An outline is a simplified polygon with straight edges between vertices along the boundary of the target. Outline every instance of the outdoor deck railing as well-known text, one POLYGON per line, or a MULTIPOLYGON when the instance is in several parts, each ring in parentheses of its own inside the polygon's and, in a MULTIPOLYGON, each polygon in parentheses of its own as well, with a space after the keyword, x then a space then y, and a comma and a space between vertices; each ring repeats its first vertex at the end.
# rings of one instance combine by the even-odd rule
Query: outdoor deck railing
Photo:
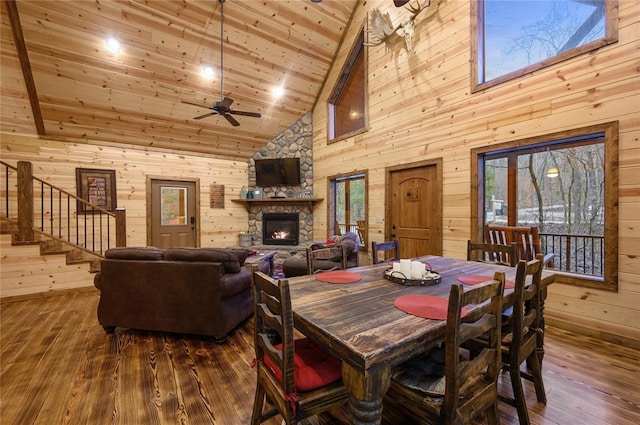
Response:
POLYGON ((555 254, 554 261, 554 267, 556 270, 588 275, 599 276, 604 276, 604 236, 583 235, 575 234, 556 234, 540 233, 541 244, 544 252, 548 253, 552 252, 555 254))

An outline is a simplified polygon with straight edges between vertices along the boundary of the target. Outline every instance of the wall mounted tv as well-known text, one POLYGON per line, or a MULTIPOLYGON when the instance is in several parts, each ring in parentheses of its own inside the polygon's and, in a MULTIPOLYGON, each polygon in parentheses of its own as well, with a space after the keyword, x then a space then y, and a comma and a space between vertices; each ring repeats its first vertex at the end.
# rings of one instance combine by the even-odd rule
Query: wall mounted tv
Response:
POLYGON ((300 166, 300 158, 280 158, 276 159, 255 159, 256 181, 256 186, 261 187, 284 185, 298 185, 301 183, 300 166))

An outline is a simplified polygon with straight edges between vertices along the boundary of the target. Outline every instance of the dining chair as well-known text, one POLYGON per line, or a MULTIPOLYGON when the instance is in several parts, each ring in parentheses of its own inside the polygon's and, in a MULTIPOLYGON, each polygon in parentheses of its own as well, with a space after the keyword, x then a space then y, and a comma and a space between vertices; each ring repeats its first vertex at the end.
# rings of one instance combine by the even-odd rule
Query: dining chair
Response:
POLYGON ((320 272, 338 270, 343 270, 347 268, 347 248, 345 244, 337 244, 335 245, 317 249, 307 248, 307 269, 309 274, 314 274, 320 272))
POLYGON ((385 262, 397 261, 401 258, 400 255, 400 249, 399 242, 396 238, 392 241, 380 242, 378 243, 372 240, 372 258, 373 264, 377 264, 385 262))
POLYGON ((535 260, 529 261, 520 260, 517 265, 514 291, 513 296, 513 310, 510 323, 503 327, 502 352, 502 358, 503 368, 509 371, 514 397, 512 398, 500 394, 500 399, 516 407, 520 424, 525 425, 530 424, 529 420, 522 382, 522 377, 533 382, 538 402, 547 403, 542 374, 542 361, 538 350, 542 343, 544 330, 543 326, 541 306, 541 280, 543 257, 540 253, 535 260), (521 371, 521 364, 526 362, 527 370, 521 371))
POLYGON ((360 239, 360 244, 366 248, 367 244, 365 237, 365 232, 366 224, 365 220, 356 220, 356 225, 357 223, 356 230, 357 234, 359 239, 360 239))
POLYGON ((383 415, 389 423, 398 424, 420 423, 437 424, 453 424, 470 423, 483 412, 491 425, 498 424, 498 413, 497 382, 500 369, 500 315, 502 306, 505 277, 503 272, 496 272, 491 282, 465 290, 461 284, 454 283, 450 289, 446 324, 443 360, 441 347, 437 347, 394 368, 390 387, 384 399, 383 415), (466 340, 486 336, 488 342, 477 355, 469 356, 460 355, 468 352, 462 348, 466 340), (488 302, 475 311, 470 307, 488 302), (465 317, 463 312, 467 307, 469 311, 465 317))
POLYGON ((294 424, 307 417, 312 416, 341 405, 347 401, 348 395, 341 378, 341 361, 332 357, 315 345, 307 338, 294 339, 294 325, 288 279, 276 280, 261 272, 257 268, 253 268, 252 277, 254 300, 254 342, 257 376, 257 382, 251 424, 257 425, 279 414, 287 425, 294 424), (276 345, 275 340, 281 340, 276 345))
POLYGON ((517 247, 516 243, 507 244, 497 244, 481 242, 475 242, 468 239, 467 250, 467 260, 472 261, 476 261, 488 263, 494 263, 500 265, 505 265, 515 267, 517 260, 517 247))
POLYGON ((518 260, 534 260, 537 254, 542 254, 544 257, 543 265, 548 268, 553 268, 554 254, 542 252, 539 231, 537 226, 526 227, 520 226, 485 226, 485 242, 495 244, 508 245, 514 242, 517 246, 518 256, 518 260))

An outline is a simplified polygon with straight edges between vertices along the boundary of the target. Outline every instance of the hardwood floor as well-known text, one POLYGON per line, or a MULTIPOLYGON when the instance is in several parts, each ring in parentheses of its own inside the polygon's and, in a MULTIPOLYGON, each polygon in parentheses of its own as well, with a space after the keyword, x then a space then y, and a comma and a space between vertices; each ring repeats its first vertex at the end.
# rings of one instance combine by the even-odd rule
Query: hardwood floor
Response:
MULTIPOLYGON (((4 424, 113 424, 132 425, 163 424, 216 424, 225 425, 248 424, 254 395, 255 373, 251 367, 253 356, 251 321, 246 322, 222 345, 200 338, 118 329, 114 335, 106 335, 96 320, 97 291, 75 291, 68 294, 2 303, 0 307, 0 422, 4 424)), ((634 425, 640 423, 640 351, 548 327, 543 371, 548 400, 547 406, 536 403, 531 383, 525 383, 532 424, 589 424, 634 425)), ((501 402, 500 415, 503 424, 518 424, 516 409, 501 402)), ((501 391, 510 391, 508 375, 502 376, 501 391)), ((303 423, 309 425, 318 423, 315 418, 303 423)), ((280 419, 273 419, 269 424, 280 424, 280 419)))

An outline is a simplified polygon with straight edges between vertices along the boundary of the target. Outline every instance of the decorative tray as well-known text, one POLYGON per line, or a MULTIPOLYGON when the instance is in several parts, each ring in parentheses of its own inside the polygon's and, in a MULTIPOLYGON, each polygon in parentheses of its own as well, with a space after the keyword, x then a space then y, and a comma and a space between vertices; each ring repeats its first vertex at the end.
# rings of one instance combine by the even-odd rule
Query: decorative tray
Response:
POLYGON ((408 286, 428 286, 435 285, 441 283, 441 277, 438 273, 431 271, 426 271, 424 278, 406 278, 404 274, 398 271, 394 271, 390 268, 385 270, 383 274, 384 278, 392 282, 408 286))

